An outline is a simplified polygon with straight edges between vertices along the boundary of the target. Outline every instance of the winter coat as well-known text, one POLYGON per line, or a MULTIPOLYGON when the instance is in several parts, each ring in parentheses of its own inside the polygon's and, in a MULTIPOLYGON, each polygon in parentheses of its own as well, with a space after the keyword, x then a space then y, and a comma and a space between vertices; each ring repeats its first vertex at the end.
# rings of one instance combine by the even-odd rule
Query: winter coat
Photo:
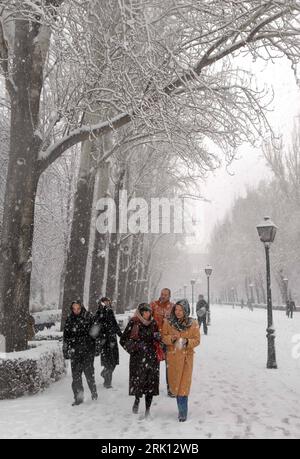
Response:
POLYGON ((293 312, 296 311, 296 306, 294 301, 289 301, 288 309, 293 312))
POLYGON ((196 307, 196 312, 199 319, 200 317, 200 319, 204 317, 209 309, 208 303, 204 300, 199 300, 196 307))
POLYGON ((180 332, 173 326, 169 320, 165 320, 162 333, 162 338, 167 347, 167 367, 169 384, 171 393, 176 396, 189 396, 192 380, 194 353, 194 348, 200 344, 200 332, 198 322, 193 319, 191 326, 180 332), (174 334, 179 334, 181 338, 184 338, 188 340, 187 345, 181 349, 177 349, 171 338, 174 334))
POLYGON ((137 396, 141 398, 144 394, 155 396, 159 395, 159 363, 156 352, 156 345, 160 340, 160 336, 156 322, 152 320, 149 326, 141 322, 139 318, 136 316, 129 321, 129 322, 121 338, 120 343, 125 350, 130 354, 129 395, 137 396))
POLYGON ((98 326, 98 331, 96 343, 97 354, 101 356, 101 365, 106 368, 114 367, 119 365, 119 350, 118 346, 117 335, 120 337, 122 336, 122 332, 116 320, 113 310, 106 306, 101 305, 98 309, 95 315, 94 322, 95 325, 98 326))
POLYGON ((160 332, 162 331, 164 320, 170 317, 174 304, 170 302, 164 304, 162 303, 158 300, 158 301, 153 302, 152 301, 151 306, 153 317, 157 324, 160 332))
POLYGON ((95 355, 95 340, 91 336, 90 332, 93 325, 93 316, 83 306, 81 312, 77 317, 72 311, 68 317, 65 324, 63 336, 63 350, 65 359, 71 359, 82 358, 95 355))

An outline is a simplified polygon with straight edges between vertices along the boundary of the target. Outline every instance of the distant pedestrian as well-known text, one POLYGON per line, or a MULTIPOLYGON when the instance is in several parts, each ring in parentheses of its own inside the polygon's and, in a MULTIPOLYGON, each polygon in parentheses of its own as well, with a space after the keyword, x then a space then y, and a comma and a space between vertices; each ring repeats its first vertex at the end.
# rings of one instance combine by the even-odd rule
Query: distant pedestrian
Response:
POLYGON ((199 295, 199 299, 196 306, 196 311, 198 319, 198 321, 200 329, 201 329, 201 325, 203 325, 204 333, 206 335, 208 334, 207 317, 208 317, 209 307, 208 303, 204 300, 204 295, 199 295))
POLYGON ((288 317, 292 319, 293 319, 294 312, 296 311, 296 306, 294 301, 293 300, 289 300, 287 304, 288 313, 288 317))
POLYGON ((111 300, 105 296, 98 301, 98 309, 95 315, 93 331, 93 335, 96 339, 96 345, 97 355, 100 354, 101 362, 101 366, 104 367, 101 374, 104 380, 104 386, 107 390, 112 388, 112 379, 116 366, 119 365, 119 352, 117 336, 122 337, 122 332, 118 324, 111 306, 111 300))
POLYGON ((65 324, 63 336, 63 345, 64 357, 71 360, 72 380, 72 387, 74 395, 74 401, 73 406, 82 404, 84 400, 84 391, 82 379, 82 375, 84 372, 92 396, 92 400, 97 400, 98 397, 95 380, 94 362, 95 354, 95 341, 91 335, 91 331, 93 324, 93 317, 84 307, 80 301, 74 301, 71 306, 71 313, 67 319, 65 324))
POLYGON ((175 397, 176 395, 179 414, 178 418, 180 422, 186 422, 188 414, 188 398, 190 391, 192 381, 194 354, 194 350, 200 343, 200 332, 198 322, 190 317, 190 306, 187 300, 185 299, 176 303, 173 309, 169 320, 165 320, 163 328, 163 340, 167 347, 167 361, 168 375, 170 386, 170 390, 175 397))
POLYGON ((135 401, 132 409, 134 414, 138 413, 141 398, 145 395, 146 417, 149 416, 152 403, 154 396, 159 396, 159 377, 160 371, 159 367, 158 350, 161 338, 156 321, 153 318, 151 308, 149 304, 143 303, 139 305, 134 317, 129 322, 121 338, 120 343, 130 355, 130 360, 129 369, 130 373, 129 378, 129 395, 135 397, 135 401))
POLYGON ((252 299, 248 299, 247 304, 248 307, 251 312, 255 311, 254 310, 253 304, 251 300, 252 299))

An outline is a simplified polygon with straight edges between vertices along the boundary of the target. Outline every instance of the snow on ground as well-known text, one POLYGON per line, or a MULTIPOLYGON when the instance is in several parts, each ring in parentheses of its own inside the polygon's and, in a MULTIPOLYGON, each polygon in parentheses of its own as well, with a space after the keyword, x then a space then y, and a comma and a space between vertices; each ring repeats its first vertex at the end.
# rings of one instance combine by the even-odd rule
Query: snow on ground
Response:
POLYGON ((11 401, 0 401, 0 438, 144 438, 148 439, 167 438, 173 439, 208 438, 300 438, 300 359, 292 358, 293 336, 300 335, 300 313, 292 320, 288 320, 283 312, 275 312, 274 317, 277 333, 276 347, 279 370, 266 370, 266 311, 262 310, 234 309, 227 307, 214 306, 212 314, 212 326, 209 330, 209 337, 203 336, 201 347, 197 349, 192 393, 190 399, 190 417, 186 424, 178 424, 177 417, 176 401, 167 397, 165 385, 164 364, 162 366, 161 396, 155 399, 155 405, 152 411, 152 420, 143 420, 142 413, 135 417, 131 412, 133 399, 128 396, 128 355, 121 351, 121 364, 115 373, 113 390, 109 391, 103 389, 98 360, 96 369, 99 392, 99 400, 93 403, 86 389, 86 403, 79 407, 71 407, 72 398, 70 373, 62 380, 54 384, 42 394, 11 401))

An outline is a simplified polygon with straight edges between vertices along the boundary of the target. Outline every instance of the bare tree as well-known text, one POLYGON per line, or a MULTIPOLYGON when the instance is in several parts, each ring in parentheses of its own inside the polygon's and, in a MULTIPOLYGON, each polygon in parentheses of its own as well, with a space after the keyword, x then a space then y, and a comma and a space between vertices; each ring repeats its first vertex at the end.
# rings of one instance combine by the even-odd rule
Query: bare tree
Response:
POLYGON ((117 130, 129 123, 140 132, 161 131, 164 138, 177 149, 173 134, 183 139, 177 153, 206 163, 207 157, 199 144, 204 135, 223 147, 230 146, 229 152, 246 139, 257 136, 261 131, 260 121, 264 118, 264 100, 248 78, 230 69, 227 58, 245 50, 265 59, 287 56, 295 67, 299 57, 299 31, 298 27, 299 1, 246 1, 240 2, 220 0, 195 1, 169 0, 161 2, 135 0, 128 4, 110 0, 106 2, 94 1, 86 2, 55 0, 1 0, 0 57, 11 109, 10 145, 1 248, 1 308, 4 312, 4 330, 8 351, 26 349, 26 328, 29 302, 34 221, 34 204, 40 175, 67 150, 78 143, 117 130), (63 90, 58 92, 53 112, 46 125, 41 125, 41 95, 53 75, 61 82, 63 90), (91 14, 96 18, 98 35, 89 33, 91 14), (94 124, 88 123, 89 115, 94 114, 95 104, 101 121, 94 124), (98 48, 98 42, 104 43, 96 63, 91 48, 98 48), (107 34, 108 29, 114 29, 114 33, 107 34))
POLYGON ((264 149, 264 155, 270 168, 274 174, 282 191, 288 199, 294 202, 299 206, 300 199, 300 123, 298 122, 294 127, 292 138, 292 146, 286 146, 282 139, 267 143, 264 149))
POLYGON ((34 297, 35 285, 39 284, 39 288, 44 290, 47 298, 47 303, 53 303, 61 309, 62 297, 62 291, 64 282, 66 258, 69 245, 70 227, 71 227, 73 211, 73 203, 78 165, 78 156, 73 152, 64 155, 60 160, 50 167, 41 178, 39 182, 35 207, 35 221, 33 255, 33 276, 31 284, 31 301, 40 299, 34 297))

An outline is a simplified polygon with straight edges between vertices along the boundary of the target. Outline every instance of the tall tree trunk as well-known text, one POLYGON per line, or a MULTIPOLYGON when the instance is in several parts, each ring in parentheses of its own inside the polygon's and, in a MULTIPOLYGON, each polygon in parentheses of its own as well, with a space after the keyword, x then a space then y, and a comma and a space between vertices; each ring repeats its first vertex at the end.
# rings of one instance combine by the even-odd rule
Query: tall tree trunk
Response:
POLYGON ((117 270, 119 265, 118 261, 120 246, 119 220, 119 209, 120 203, 119 199, 120 191, 123 190, 126 171, 125 167, 121 167, 116 185, 115 186, 114 196, 117 210, 116 215, 116 232, 111 234, 109 245, 109 258, 108 275, 106 289, 106 295, 111 298, 115 300, 117 299, 117 270))
POLYGON ((150 275, 151 257, 151 253, 149 253, 145 264, 145 270, 144 274, 145 278, 144 291, 145 300, 146 299, 149 297, 149 291, 150 275))
POLYGON ((145 288, 144 273, 145 268, 144 261, 144 235, 140 235, 139 242, 138 258, 137 273, 137 286, 136 291, 135 300, 138 304, 145 301, 144 292, 145 288))
POLYGON ((126 293, 126 304, 128 308, 133 308, 137 306, 136 302, 136 298, 138 275, 138 257, 139 245, 140 235, 138 234, 133 236, 132 249, 130 264, 128 275, 128 287, 126 293))
POLYGON ((35 133, 38 125, 40 92, 42 87, 42 59, 35 49, 37 29, 31 27, 28 21, 20 18, 15 23, 15 33, 13 71, 13 88, 10 88, 11 109, 9 162, 4 205, 3 226, 1 244, 0 279, 1 279, 0 308, 3 314, 2 332, 6 339, 6 352, 19 351, 27 349, 27 323, 29 314, 30 284, 32 264, 32 252, 34 225, 34 208, 39 176, 37 160, 41 142, 35 133))
POLYGON ((78 300, 83 301, 86 268, 90 235, 90 231, 95 183, 94 160, 92 154, 92 142, 87 141, 82 144, 82 150, 79 174, 76 192, 74 202, 74 209, 68 254, 64 289, 62 315, 61 328, 63 329, 66 319, 69 313, 69 309, 72 302, 78 300))
MULTIPOLYGON (((89 305, 92 312, 96 312, 97 305, 96 303, 103 291, 104 285, 105 264, 106 262, 105 256, 108 242, 108 238, 107 234, 100 234, 95 227, 95 238, 92 256, 92 261, 89 292, 89 305)), ((96 198, 98 200, 106 196, 109 184, 109 163, 105 163, 100 166, 98 174, 99 176, 98 188, 96 198)))
POLYGON ((124 313, 128 305, 126 303, 126 295, 128 287, 129 267, 129 259, 130 257, 129 252, 129 248, 126 244, 124 247, 121 247, 120 254, 119 274, 118 279, 118 288, 117 309, 117 313, 121 314, 124 313))
POLYGON ((4 318, 4 328, 3 333, 6 338, 7 352, 20 351, 27 348, 27 323, 29 314, 30 284, 32 264, 32 252, 34 221, 34 205, 38 179, 34 168, 30 161, 28 156, 22 149, 30 149, 30 157, 33 149, 25 146, 31 144, 25 141, 26 131, 16 129, 17 124, 20 128, 20 124, 13 116, 11 125, 16 131, 16 141, 12 141, 9 165, 9 183, 6 191, 1 248, 1 268, 0 275, 2 280, 1 291, 1 302, 3 306, 4 318), (24 156, 28 158, 24 165, 19 163, 24 156), (27 183, 24 191, 23 183, 27 183))
POLYGON ((64 234, 63 257, 63 264, 61 273, 60 277, 59 288, 59 298, 58 309, 62 311, 63 307, 64 287, 65 283, 67 267, 68 255, 68 251, 70 240, 70 233, 68 230, 70 225, 72 221, 73 205, 72 207, 73 200, 72 185, 72 181, 69 177, 67 195, 66 222, 66 226, 64 234))
POLYGON ((248 302, 250 298, 249 287, 250 281, 248 277, 246 275, 245 280, 245 289, 247 300, 248 302))
POLYGON ((63 308, 64 288, 66 276, 67 265, 68 255, 68 251, 66 251, 64 255, 64 260, 59 282, 59 296, 58 309, 60 310, 64 309, 63 308))

